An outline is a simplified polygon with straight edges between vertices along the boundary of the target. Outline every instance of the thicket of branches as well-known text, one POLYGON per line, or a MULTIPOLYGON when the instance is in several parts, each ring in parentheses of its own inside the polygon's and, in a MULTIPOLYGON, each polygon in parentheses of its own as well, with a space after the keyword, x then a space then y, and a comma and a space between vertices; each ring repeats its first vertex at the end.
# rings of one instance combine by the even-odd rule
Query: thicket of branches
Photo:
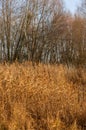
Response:
POLYGON ((71 14, 66 11, 65 10, 63 1, 59 0, 19 0, 21 1, 15 0, 0 0, 0 60, 1 62, 6 61, 14 62, 15 60, 22 61, 26 60, 34 62, 53 63, 61 63, 69 65, 71 64, 76 65, 86 65, 86 13, 86 0, 83 0, 83 1, 77 12, 75 16, 71 16, 71 14))

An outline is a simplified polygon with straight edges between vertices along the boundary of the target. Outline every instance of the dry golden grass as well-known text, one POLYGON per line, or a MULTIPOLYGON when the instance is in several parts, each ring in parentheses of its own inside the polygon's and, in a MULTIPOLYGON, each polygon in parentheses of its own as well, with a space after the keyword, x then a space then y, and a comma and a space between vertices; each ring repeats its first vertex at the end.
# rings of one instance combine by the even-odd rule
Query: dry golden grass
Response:
POLYGON ((55 65, 45 65, 39 64, 34 66, 33 67, 31 63, 25 62, 27 63, 18 64, 20 63, 14 63, 10 65, 8 64, 2 65, 4 64, 0 64, 0 130, 86 130, 86 70, 81 68, 75 69, 77 68, 72 68, 68 69, 67 67, 60 65, 59 66, 55 65))

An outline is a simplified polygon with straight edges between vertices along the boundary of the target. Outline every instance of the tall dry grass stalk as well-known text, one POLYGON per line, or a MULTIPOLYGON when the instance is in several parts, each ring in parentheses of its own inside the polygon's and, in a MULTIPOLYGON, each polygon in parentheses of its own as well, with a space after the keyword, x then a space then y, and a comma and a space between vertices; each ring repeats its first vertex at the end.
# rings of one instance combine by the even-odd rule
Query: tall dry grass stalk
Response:
POLYGON ((16 62, 10 65, 8 64, 2 65, 4 64, 0 64, 0 130, 86 130, 86 70, 81 68, 75 69, 77 68, 71 68, 69 69, 64 66, 60 65, 59 66, 55 65, 46 65, 40 64, 33 66, 32 67, 32 63, 28 63, 28 62, 20 64, 16 62))

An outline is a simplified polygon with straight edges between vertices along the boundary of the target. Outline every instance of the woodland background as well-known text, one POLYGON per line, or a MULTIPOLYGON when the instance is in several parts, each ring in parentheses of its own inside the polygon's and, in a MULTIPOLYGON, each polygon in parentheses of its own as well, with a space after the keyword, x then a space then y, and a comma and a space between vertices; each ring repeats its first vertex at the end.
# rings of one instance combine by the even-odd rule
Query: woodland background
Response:
POLYGON ((66 10, 64 5, 64 1, 60 0, 23 0, 17 1, 19 0, 0 0, 0 62, 7 61, 12 62, 16 60, 20 62, 25 61, 30 61, 38 63, 38 62, 45 63, 51 63, 51 64, 55 63, 59 64, 60 63, 65 64, 68 66, 73 65, 78 66, 78 65, 82 66, 86 66, 86 14, 86 0, 83 0, 81 4, 77 9, 74 15, 67 11, 66 10))

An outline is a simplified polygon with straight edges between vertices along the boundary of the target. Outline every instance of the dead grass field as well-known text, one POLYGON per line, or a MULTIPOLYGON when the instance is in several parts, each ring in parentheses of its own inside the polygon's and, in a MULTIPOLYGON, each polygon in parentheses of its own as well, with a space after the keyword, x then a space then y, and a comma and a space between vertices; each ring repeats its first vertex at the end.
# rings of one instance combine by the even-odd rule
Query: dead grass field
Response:
POLYGON ((73 67, 69 68, 69 69, 65 66, 61 65, 57 66, 58 65, 45 65, 39 64, 34 66, 33 67, 31 63, 25 62, 27 63, 18 64, 20 63, 14 63, 10 65, 8 64, 2 65, 4 64, 0 64, 0 130, 86 130, 86 70, 84 69, 79 68, 77 69, 73 67))

